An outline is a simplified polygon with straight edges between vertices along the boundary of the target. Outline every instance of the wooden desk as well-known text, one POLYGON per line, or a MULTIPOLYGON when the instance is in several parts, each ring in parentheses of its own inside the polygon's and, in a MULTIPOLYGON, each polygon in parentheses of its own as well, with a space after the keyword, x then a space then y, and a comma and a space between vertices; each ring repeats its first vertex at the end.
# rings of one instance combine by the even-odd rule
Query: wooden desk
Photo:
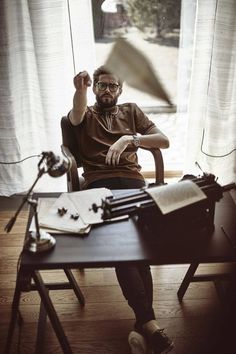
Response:
MULTIPOLYGON (((110 267, 122 263, 138 263, 142 262, 154 265, 166 264, 201 263, 231 262, 236 261, 236 213, 236 207, 229 193, 225 193, 224 198, 216 204, 215 219, 215 229, 212 234, 193 230, 184 234, 178 234, 158 235, 153 232, 148 232, 139 227, 135 219, 100 225, 93 227, 89 235, 84 237, 66 234, 54 234, 56 245, 51 251, 40 254, 33 254, 23 251, 12 306, 12 312, 5 353, 9 353, 11 341, 18 313, 21 292, 27 290, 38 290, 46 312, 50 319, 64 353, 72 353, 71 349, 49 295, 49 289, 73 288, 82 306, 84 305, 84 300, 79 288, 71 276, 70 269, 77 268, 110 267), (44 284, 39 271, 45 269, 64 269, 70 283, 63 285, 44 284), (35 285, 30 285, 33 278, 35 285)), ((49 196, 44 194, 39 197, 49 196)), ((56 194, 50 194, 53 198, 56 194)), ((28 224, 30 224, 31 215, 28 224)))

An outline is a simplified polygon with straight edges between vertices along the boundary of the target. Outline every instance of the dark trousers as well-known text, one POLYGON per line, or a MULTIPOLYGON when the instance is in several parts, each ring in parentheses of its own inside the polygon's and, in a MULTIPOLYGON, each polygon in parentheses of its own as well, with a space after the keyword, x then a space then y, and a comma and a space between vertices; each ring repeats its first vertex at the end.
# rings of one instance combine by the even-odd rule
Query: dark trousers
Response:
MULTIPOLYGON (((129 306, 133 309, 136 318, 136 322, 135 326, 136 330, 142 332, 142 325, 151 320, 156 319, 152 305, 153 301, 153 286, 152 277, 149 265, 141 264, 143 265, 121 265, 116 267, 115 269, 118 281, 122 290, 124 296, 128 302, 129 306)), ((117 178, 112 178, 96 181, 92 183, 87 187, 87 189, 104 187, 111 189, 137 189, 141 188, 145 185, 145 181, 127 178, 117 178)))

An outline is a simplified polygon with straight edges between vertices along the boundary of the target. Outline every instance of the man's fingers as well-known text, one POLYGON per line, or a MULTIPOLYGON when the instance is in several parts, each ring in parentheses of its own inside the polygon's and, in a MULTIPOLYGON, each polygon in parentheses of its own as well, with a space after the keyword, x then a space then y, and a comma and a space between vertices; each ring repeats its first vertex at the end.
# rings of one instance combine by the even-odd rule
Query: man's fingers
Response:
POLYGON ((115 166, 116 165, 117 157, 116 153, 113 153, 111 161, 113 166, 115 166))
POLYGON ((110 150, 109 150, 106 156, 105 163, 109 165, 110 165, 111 157, 111 155, 110 150))
POLYGON ((116 163, 118 166, 120 159, 120 154, 117 154, 116 163))
POLYGON ((92 82, 92 81, 87 71, 83 71, 81 72, 74 77, 74 86, 79 89, 80 87, 81 89, 84 85, 87 86, 91 86, 92 82))
POLYGON ((86 77, 90 78, 88 72, 86 71, 81 71, 83 72, 79 72, 76 76, 76 77, 81 78, 86 78, 86 77))
POLYGON ((116 152, 118 151, 113 151, 109 150, 107 154, 105 162, 106 162, 106 164, 115 166, 115 165, 119 164, 120 158, 120 153, 116 152))
POLYGON ((120 157, 120 153, 119 155, 118 151, 114 157, 113 161, 113 165, 118 165, 119 163, 120 157))

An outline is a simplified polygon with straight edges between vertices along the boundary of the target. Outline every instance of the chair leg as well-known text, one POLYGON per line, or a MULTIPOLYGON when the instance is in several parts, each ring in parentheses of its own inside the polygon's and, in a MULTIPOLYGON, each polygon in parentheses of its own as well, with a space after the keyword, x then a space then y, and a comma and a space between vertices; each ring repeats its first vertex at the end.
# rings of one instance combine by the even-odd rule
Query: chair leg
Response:
POLYGON ((199 263, 191 263, 180 286, 178 291, 177 294, 179 301, 181 302, 190 283, 191 282, 195 272, 198 267, 199 263))
POLYGON ((67 269, 64 269, 64 271, 76 295, 81 306, 84 307, 85 303, 85 299, 83 294, 73 274, 71 270, 67 269))

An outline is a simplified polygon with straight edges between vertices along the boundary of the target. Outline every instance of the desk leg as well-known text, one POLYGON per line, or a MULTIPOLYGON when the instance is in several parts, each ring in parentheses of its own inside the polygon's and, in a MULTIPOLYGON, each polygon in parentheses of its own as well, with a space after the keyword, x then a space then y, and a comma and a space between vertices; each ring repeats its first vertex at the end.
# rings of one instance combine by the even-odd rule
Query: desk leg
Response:
POLYGON ((64 269, 64 271, 75 293, 79 301, 81 306, 84 307, 85 303, 85 299, 83 294, 73 274, 71 270, 67 269, 64 269))
POLYGON ((52 302, 49 296, 48 291, 39 272, 35 271, 33 274, 33 278, 36 286, 41 298, 41 300, 44 306, 51 323, 59 341, 64 354, 73 354, 68 341, 58 317, 52 302))
MULTIPOLYGON (((4 354, 5 353, 6 354, 10 353, 10 350, 13 336, 16 322, 19 314, 21 316, 19 312, 19 307, 21 292, 21 287, 20 274, 18 273, 16 282, 16 286, 13 299, 12 305, 12 309, 10 322, 8 332, 5 350, 4 354)), ((20 318, 22 322, 22 318, 20 316, 20 318)))
POLYGON ((189 285, 199 264, 200 263, 191 263, 191 264, 188 269, 182 282, 177 293, 177 294, 179 301, 183 301, 182 300, 189 285))

